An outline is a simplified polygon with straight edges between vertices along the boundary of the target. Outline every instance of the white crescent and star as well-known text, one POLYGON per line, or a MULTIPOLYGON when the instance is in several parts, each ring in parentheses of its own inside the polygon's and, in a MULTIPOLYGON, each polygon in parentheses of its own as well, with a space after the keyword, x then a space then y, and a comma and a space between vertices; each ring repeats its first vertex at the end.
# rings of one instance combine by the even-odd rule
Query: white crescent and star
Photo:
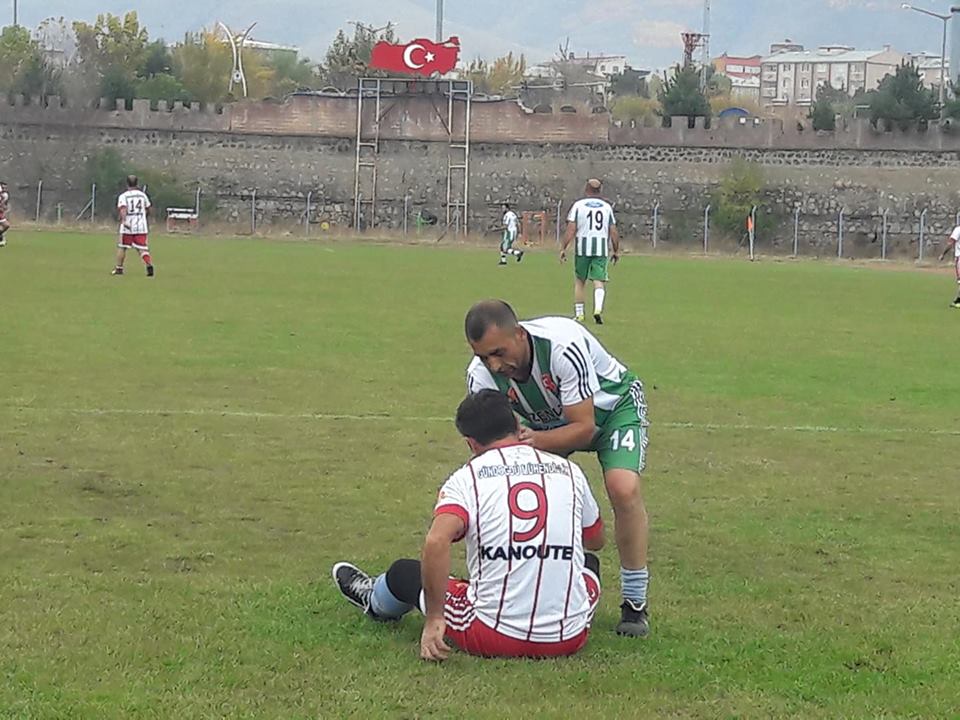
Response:
POLYGON ((435 55, 431 52, 427 52, 424 46, 418 43, 413 43, 405 48, 403 55, 404 64, 410 69, 417 70, 422 68, 435 60, 435 55), (417 50, 424 51, 424 62, 417 64, 413 61, 413 52, 417 50))

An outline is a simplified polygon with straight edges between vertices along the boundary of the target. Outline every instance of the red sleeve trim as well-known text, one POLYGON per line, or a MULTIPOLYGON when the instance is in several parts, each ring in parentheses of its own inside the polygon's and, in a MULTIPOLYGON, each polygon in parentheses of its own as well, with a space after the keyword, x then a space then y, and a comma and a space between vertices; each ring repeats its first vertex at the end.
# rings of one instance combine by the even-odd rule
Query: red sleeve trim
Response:
POLYGON ((434 512, 434 517, 443 514, 451 514, 460 518, 464 525, 463 531, 455 540, 455 542, 462 540, 469 526, 469 516, 466 510, 462 506, 454 504, 446 504, 437 507, 434 512))
POLYGON ((602 537, 604 529, 602 518, 599 518, 594 524, 589 527, 583 528, 583 539, 586 541, 591 541, 599 539, 602 537))

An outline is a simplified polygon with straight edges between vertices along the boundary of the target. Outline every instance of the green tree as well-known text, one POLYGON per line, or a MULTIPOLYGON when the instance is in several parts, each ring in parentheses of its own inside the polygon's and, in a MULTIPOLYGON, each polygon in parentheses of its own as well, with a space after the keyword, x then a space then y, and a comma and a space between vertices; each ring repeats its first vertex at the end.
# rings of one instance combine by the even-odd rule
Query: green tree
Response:
POLYGON ((63 94, 62 72, 48 63, 43 57, 41 53, 37 52, 31 55, 21 67, 15 78, 11 89, 16 94, 20 94, 32 98, 42 98, 48 96, 63 94))
MULTIPOLYGON (((206 103, 220 102, 235 99, 228 96, 229 80, 233 67, 232 52, 228 43, 209 30, 196 34, 190 34, 174 48, 172 55, 175 76, 193 100, 206 103)), ((266 64, 262 55, 247 51, 242 54, 249 98, 264 98, 270 94, 274 78, 273 70, 266 64)), ((239 97, 243 93, 235 87, 235 96, 239 97)))
POLYGON ((747 162, 741 158, 737 158, 724 175, 712 202, 715 209, 714 221, 719 228, 727 232, 738 235, 745 231, 747 218, 753 206, 760 204, 764 185, 764 178, 761 166, 747 162))
POLYGON ((49 73, 38 45, 31 37, 29 31, 20 26, 6 26, 0 34, 0 68, 4 68, 0 75, 0 92, 9 93, 20 93, 30 96, 48 94, 54 87, 46 87, 45 80, 54 80, 53 75, 49 73))
POLYGON ((624 71, 611 77, 610 82, 610 90, 611 94, 619 98, 629 97, 633 96, 645 98, 650 98, 651 96, 649 85, 647 79, 644 74, 627 66, 624 71))
POLYGON ((836 126, 836 116, 837 112, 834 104, 834 100, 837 91, 827 83, 818 88, 815 101, 811 108, 809 116, 811 120, 814 130, 823 131, 834 131, 836 126))
POLYGON ((368 67, 374 46, 378 41, 396 42, 395 30, 392 24, 388 24, 385 28, 377 30, 357 23, 353 37, 349 38, 341 29, 327 51, 322 68, 322 76, 325 83, 344 89, 355 86, 358 78, 365 75, 375 77, 382 76, 387 73, 368 67))
POLYGON ((614 119, 625 123, 634 122, 640 125, 653 125, 661 113, 662 109, 658 101, 653 99, 640 96, 625 96, 617 98, 612 108, 612 114, 614 119))
POLYGON ((138 72, 139 76, 146 79, 162 74, 170 74, 173 67, 173 59, 170 51, 165 42, 161 40, 157 40, 146 46, 143 56, 142 65, 138 72))
POLYGON ((192 96, 179 79, 168 73, 158 73, 147 79, 140 82, 136 89, 136 97, 148 99, 153 103, 160 101, 174 102, 172 101, 192 102, 192 96))
POLYGON ((79 62, 85 72, 99 79, 100 95, 112 103, 117 98, 131 99, 134 95, 137 81, 144 66, 147 55, 148 32, 140 25, 136 11, 131 11, 120 17, 109 13, 99 15, 93 25, 82 21, 74 21, 73 26, 76 39, 79 62))
POLYGON ((299 59, 295 52, 277 52, 269 58, 267 64, 273 74, 273 80, 271 94, 276 97, 281 97, 298 90, 311 89, 317 86, 319 80, 313 63, 307 58, 299 59))
POLYGON ((709 102, 700 87, 700 75, 695 67, 676 68, 673 77, 668 79, 659 94, 659 99, 663 108, 663 113, 668 116, 709 117, 711 112, 709 102))
POLYGON ((459 72, 459 79, 472 80, 475 92, 491 95, 504 95, 511 94, 514 88, 521 84, 526 70, 526 62, 523 54, 516 59, 511 52, 507 55, 497 58, 490 65, 480 58, 471 62, 467 69, 459 72))
POLYGON ((874 126, 882 124, 888 129, 895 124, 904 130, 916 121, 925 122, 937 118, 938 112, 936 92, 923 86, 919 71, 914 64, 903 63, 897 69, 894 75, 887 75, 881 82, 878 89, 867 94, 869 104, 871 121, 874 126))

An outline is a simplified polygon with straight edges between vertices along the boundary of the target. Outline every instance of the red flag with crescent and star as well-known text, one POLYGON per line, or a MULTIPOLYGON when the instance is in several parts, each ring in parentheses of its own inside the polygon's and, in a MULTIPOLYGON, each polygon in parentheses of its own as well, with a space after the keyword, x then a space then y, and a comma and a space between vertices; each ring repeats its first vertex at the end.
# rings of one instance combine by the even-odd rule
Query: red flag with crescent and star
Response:
POLYGON ((399 73, 416 74, 428 77, 435 73, 444 74, 453 71, 458 61, 460 46, 458 37, 454 36, 443 43, 436 43, 426 39, 418 39, 403 45, 381 41, 374 46, 371 57, 370 67, 399 73))

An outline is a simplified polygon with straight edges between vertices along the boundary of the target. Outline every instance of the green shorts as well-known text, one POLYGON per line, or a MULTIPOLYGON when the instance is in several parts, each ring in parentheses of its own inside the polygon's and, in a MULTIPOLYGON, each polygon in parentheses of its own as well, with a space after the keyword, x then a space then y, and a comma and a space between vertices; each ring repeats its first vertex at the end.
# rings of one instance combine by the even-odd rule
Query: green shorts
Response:
POLYGON ((623 398, 608 417, 595 439, 591 449, 595 451, 604 473, 612 469, 624 469, 642 473, 646 464, 646 453, 648 442, 647 429, 649 425, 647 418, 647 410, 642 383, 636 380, 627 396, 623 398))
POLYGON ((515 231, 505 230, 503 233, 502 239, 500 247, 502 252, 505 252, 511 249, 517 238, 518 233, 515 231))
POLYGON ((575 272, 576 278, 582 281, 592 280, 605 282, 609 280, 608 273, 608 258, 604 256, 582 256, 578 255, 575 259, 575 272))

